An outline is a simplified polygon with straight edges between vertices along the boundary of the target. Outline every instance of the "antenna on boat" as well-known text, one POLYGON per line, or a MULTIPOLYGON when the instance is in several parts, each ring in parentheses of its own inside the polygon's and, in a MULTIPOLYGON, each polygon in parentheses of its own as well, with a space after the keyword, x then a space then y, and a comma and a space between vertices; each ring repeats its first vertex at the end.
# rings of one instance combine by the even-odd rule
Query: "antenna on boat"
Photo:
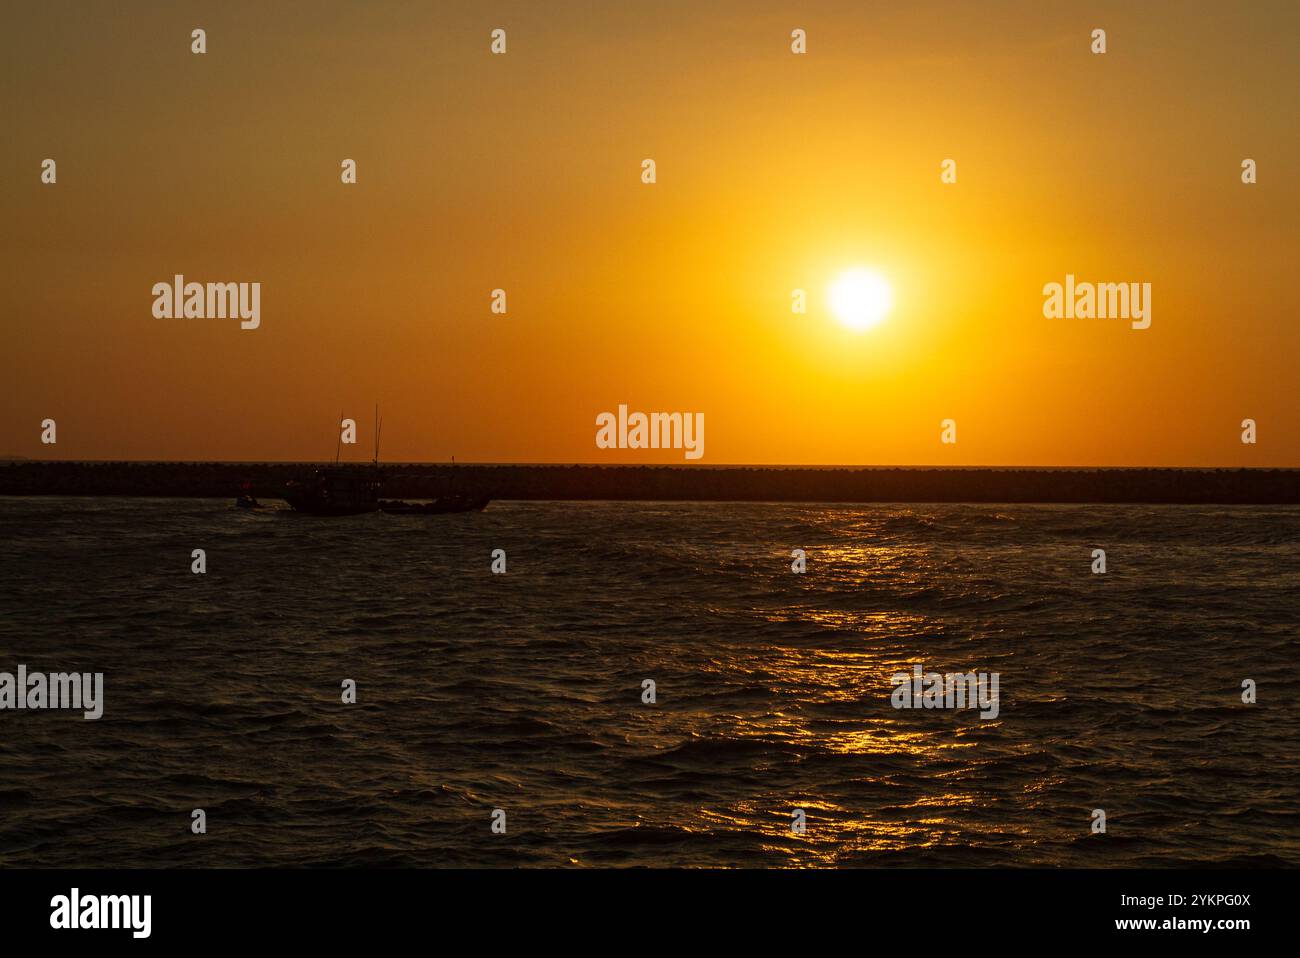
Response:
POLYGON ((378 467, 380 443, 380 437, 382 429, 382 420, 379 415, 379 408, 376 402, 375 409, 375 435, 374 458, 374 465, 378 467))
POLYGON ((337 466, 340 457, 341 449, 342 427, 343 412, 341 409, 339 417, 339 422, 336 445, 336 452, 335 465, 337 466))

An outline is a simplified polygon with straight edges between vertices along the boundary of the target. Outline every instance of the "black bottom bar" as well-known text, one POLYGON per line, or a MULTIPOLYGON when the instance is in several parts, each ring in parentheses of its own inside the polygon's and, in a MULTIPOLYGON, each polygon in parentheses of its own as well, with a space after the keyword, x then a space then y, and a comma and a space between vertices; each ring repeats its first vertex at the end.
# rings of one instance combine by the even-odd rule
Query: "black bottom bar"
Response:
POLYGON ((358 871, 7 871, 0 871, 0 910, 6 943, 32 939, 80 947, 158 942, 170 945, 279 942, 335 948, 348 943, 376 945, 410 936, 437 947, 591 942, 612 950, 679 949, 708 944, 771 948, 778 941, 810 950, 846 938, 859 944, 991 949, 1015 942, 1044 945, 1130 940, 1137 944, 1202 942, 1224 950, 1283 931, 1293 871, 862 870, 852 871, 358 871), (120 914, 118 929, 52 928, 51 918, 70 925, 73 888, 80 906, 75 924, 98 922, 104 896, 149 895, 148 938, 136 939, 131 924, 143 931, 143 897, 133 912, 118 900, 106 903, 105 924, 120 914))

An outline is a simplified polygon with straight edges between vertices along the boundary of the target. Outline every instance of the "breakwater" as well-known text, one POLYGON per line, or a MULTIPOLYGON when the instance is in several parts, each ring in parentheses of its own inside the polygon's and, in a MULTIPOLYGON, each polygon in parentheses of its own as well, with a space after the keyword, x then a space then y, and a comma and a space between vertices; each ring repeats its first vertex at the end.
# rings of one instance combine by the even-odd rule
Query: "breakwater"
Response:
MULTIPOLYGON (((382 464, 385 496, 423 498, 458 492, 481 494, 497 500, 781 501, 794 502, 992 502, 1274 504, 1300 504, 1300 469, 1183 469, 1149 468, 1070 469, 1015 468, 805 467, 451 464, 382 464)), ((320 463, 22 461, 0 462, 0 495, 47 495, 220 497, 237 495, 245 482, 256 497, 277 498, 287 480, 307 474, 320 463)))

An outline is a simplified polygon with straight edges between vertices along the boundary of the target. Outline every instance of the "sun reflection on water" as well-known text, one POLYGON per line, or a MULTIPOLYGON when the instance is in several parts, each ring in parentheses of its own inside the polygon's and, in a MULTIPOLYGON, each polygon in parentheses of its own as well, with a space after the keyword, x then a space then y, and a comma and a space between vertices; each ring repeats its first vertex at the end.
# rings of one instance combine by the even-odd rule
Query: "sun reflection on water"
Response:
MULTIPOLYGON (((757 657, 752 643, 738 649, 735 657, 714 653, 708 665, 721 683, 760 685, 783 705, 779 708, 701 717, 697 734, 710 739, 762 743, 763 753, 781 756, 764 764, 755 790, 761 794, 738 798, 727 808, 699 808, 699 822, 708 828, 763 835, 763 851, 793 868, 841 864, 867 854, 964 847, 969 830, 994 804, 979 783, 979 745, 997 722, 979 723, 970 712, 900 712, 890 705, 891 677, 946 653, 933 646, 952 631, 943 604, 970 600, 964 585, 937 586, 937 560, 930 550, 887 545, 827 544, 816 547, 817 587, 773 576, 771 593, 755 597, 743 613, 751 623, 803 626, 766 646, 757 657), (815 770, 835 762, 841 774, 842 779, 800 794, 805 782, 827 781, 815 770), (791 831, 791 812, 803 808, 808 827, 802 836, 791 831), (915 608, 928 600, 936 607, 931 614, 915 608)), ((1010 841, 1033 840, 1011 834, 1010 841)))

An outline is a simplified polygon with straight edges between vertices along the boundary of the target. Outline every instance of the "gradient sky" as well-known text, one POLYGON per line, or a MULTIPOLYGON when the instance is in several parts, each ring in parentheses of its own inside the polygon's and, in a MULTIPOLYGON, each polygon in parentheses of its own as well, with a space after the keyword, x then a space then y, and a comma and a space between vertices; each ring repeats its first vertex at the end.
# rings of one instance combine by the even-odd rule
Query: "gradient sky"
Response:
POLYGON ((364 425, 355 459, 368 457, 371 404, 383 406, 385 459, 397 461, 684 462, 681 452, 597 450, 595 416, 626 402, 633 410, 704 412, 709 463, 1300 466, 1297 384, 1300 61, 1298 3, 642 2, 222 2, 6 4, 0 20, 4 264, 0 279, 0 453, 47 458, 294 460, 332 457, 340 408, 364 425), (193 280, 261 282, 262 327, 249 332, 226 320, 155 320, 151 287, 180 273, 193 280), (1042 287, 1069 274, 1094 282, 1151 282, 1154 321, 1142 332, 1121 321, 1045 320, 1042 287), (892 281, 896 306, 884 326, 853 334, 830 316, 824 294, 838 271, 874 266, 892 281), (489 55, 489 32, 507 29, 509 53, 489 55), (58 446, 38 442, 43 418, 58 420, 58 446), (809 290, 809 314, 790 313, 791 289, 809 290), (1259 421, 1259 445, 1239 442, 1244 417, 1259 421), (488 311, 494 287, 508 290, 508 315, 488 311), (58 160, 58 185, 40 184, 43 158, 58 160), (1109 53, 1089 52, 1092 28, 1107 29, 1109 53), (358 161, 358 184, 340 184, 341 159, 358 161), (942 419, 958 421, 958 444, 939 443, 942 419), (1244 157, 1258 161, 1258 185, 1239 182, 1244 157), (940 184, 942 159, 957 160, 958 184, 940 184), (808 54, 789 52, 794 27, 808 31, 808 54), (639 182, 644 157, 657 160, 658 184, 639 182), (208 53, 189 52, 194 27, 208 31, 208 53))

